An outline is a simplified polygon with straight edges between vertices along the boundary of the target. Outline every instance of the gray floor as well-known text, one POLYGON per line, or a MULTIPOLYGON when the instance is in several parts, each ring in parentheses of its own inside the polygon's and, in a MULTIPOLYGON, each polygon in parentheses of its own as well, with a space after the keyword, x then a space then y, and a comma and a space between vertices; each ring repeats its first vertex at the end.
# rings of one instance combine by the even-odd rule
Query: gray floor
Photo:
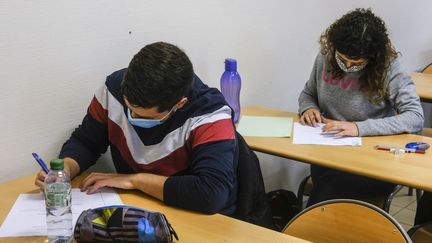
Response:
POLYGON ((391 204, 390 210, 390 214, 407 230, 410 229, 413 225, 415 214, 416 206, 417 206, 416 202, 415 189, 412 196, 408 196, 408 189, 409 188, 405 187, 396 195, 391 204))

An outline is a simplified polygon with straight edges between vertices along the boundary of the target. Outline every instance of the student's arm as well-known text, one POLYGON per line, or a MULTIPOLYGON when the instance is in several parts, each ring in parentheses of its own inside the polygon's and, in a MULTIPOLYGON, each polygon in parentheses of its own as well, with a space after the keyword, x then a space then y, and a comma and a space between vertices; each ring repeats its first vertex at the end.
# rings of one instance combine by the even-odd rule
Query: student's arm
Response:
MULTIPOLYGON (((64 144, 61 150, 59 157, 76 162, 78 166, 78 173, 84 171, 94 164, 101 154, 106 152, 108 145, 108 139, 107 124, 97 120, 93 117, 94 113, 90 109, 84 118, 81 125, 76 128, 69 139, 64 144)), ((93 99, 92 103, 97 102, 93 99)))
POLYGON ((311 72, 309 80, 305 84, 304 88, 300 94, 298 99, 299 105, 299 115, 301 115, 306 111, 312 108, 318 110, 319 110, 318 100, 317 87, 317 77, 321 75, 317 75, 317 70, 322 68, 318 68, 319 65, 323 65, 322 63, 324 58, 320 55, 318 55, 315 60, 313 68, 311 72))
POLYGON ((393 64, 388 88, 390 96, 390 100, 393 104, 398 114, 397 115, 380 119, 369 119, 365 121, 356 122, 359 132, 359 136, 384 135, 407 133, 413 133, 421 131, 423 127, 424 120, 422 107, 421 106, 419 97, 417 96, 414 83, 408 73, 404 72, 400 65, 399 61, 396 60, 393 64))
POLYGON ((163 201, 163 188, 167 177, 165 176, 158 175, 146 173, 122 174, 110 173, 97 173, 93 172, 87 177, 83 180, 80 186, 81 191, 85 191, 89 194, 95 193, 98 189, 104 187, 108 187, 124 189, 137 189, 142 191, 147 194, 156 198, 163 201))
POLYGON ((164 202, 169 205, 183 208, 210 214, 216 213, 230 206, 228 203, 232 193, 236 193, 236 173, 238 154, 237 143, 235 139, 234 128, 230 119, 223 122, 217 122, 213 123, 209 126, 196 128, 191 139, 195 141, 211 141, 200 144, 195 143, 193 150, 192 165, 191 172, 187 175, 171 176, 166 180, 163 191, 164 197, 164 202), (220 140, 223 136, 224 140, 220 140))
POLYGON ((321 79, 321 75, 317 75, 319 71, 317 70, 321 70, 323 65, 323 57, 320 55, 318 55, 315 60, 314 66, 309 79, 306 83, 304 88, 300 94, 298 99, 299 103, 299 116, 300 114, 299 122, 304 125, 316 126, 318 122, 319 123, 323 122, 322 116, 320 111, 318 102, 317 79, 321 79))

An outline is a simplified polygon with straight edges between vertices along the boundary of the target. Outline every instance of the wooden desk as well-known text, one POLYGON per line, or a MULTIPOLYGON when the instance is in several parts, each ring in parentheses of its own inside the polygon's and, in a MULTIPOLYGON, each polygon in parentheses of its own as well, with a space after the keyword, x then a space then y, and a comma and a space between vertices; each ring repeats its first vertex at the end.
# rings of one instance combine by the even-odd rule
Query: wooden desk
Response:
MULTIPOLYGON (((206 215, 174 208, 163 205, 160 201, 153 199, 138 191, 132 190, 121 190, 119 192, 124 204, 131 205, 154 211, 158 211, 164 213, 171 224, 176 231, 179 237, 179 242, 269 242, 273 243, 278 242, 287 242, 302 243, 309 242, 297 238, 241 221, 220 214, 210 215, 206 215)), ((14 203, 20 193, 24 193, 39 192, 33 184, 35 176, 33 175, 6 183, 0 184, 0 223, 3 222, 14 203)), ((47 242, 46 237, 21 237, 19 238, 0 238, 0 242, 47 242)), ((79 182, 84 178, 80 177, 73 180, 73 186, 77 187, 79 182)))
POLYGON ((422 101, 427 102, 432 102, 432 74, 414 72, 410 74, 415 84, 417 92, 422 101))
MULTIPOLYGON (((432 138, 409 134, 388 136, 362 137, 362 146, 357 147, 347 146, 296 145, 293 144, 292 138, 245 137, 246 141, 253 150, 286 158, 336 169, 370 177, 415 188, 432 191, 432 149, 428 150, 425 154, 410 154, 394 155, 386 151, 375 150, 373 146, 380 144, 404 147, 406 143, 414 141, 432 143, 432 138)), ((253 106, 242 109, 242 115, 258 115, 289 116, 293 117, 295 121, 299 120, 297 114, 258 106, 253 106)))

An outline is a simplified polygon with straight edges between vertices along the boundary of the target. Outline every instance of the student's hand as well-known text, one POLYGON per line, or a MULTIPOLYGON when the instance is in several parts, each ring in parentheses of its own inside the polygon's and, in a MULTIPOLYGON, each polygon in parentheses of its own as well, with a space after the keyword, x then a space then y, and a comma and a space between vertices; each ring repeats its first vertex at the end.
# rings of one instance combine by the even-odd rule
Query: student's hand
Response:
POLYGON ((104 173, 97 173, 93 172, 83 180, 80 186, 81 192, 87 191, 87 194, 92 194, 96 192, 99 188, 106 187, 110 187, 124 189, 135 189, 133 183, 134 176, 137 174, 126 174, 104 173))
POLYGON ((334 136, 337 137, 350 136, 355 137, 359 135, 358 129, 356 124, 353 122, 341 121, 337 121, 325 118, 322 119, 325 124, 322 129, 323 132, 335 132, 334 136))
POLYGON ((303 113, 300 118, 300 123, 303 125, 307 125, 315 127, 317 126, 317 122, 318 123, 324 122, 322 121, 322 117, 320 111, 314 108, 310 108, 303 113))
POLYGON ((35 181, 35 185, 41 189, 39 190, 44 190, 44 182, 46 175, 45 171, 41 170, 36 176, 35 181))

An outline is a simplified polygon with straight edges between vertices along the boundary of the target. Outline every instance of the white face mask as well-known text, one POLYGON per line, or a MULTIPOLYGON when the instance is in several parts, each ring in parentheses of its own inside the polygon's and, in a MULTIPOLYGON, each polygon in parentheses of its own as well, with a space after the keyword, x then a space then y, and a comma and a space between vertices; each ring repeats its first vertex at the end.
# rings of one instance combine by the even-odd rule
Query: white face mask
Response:
POLYGON ((363 63, 359 65, 354 65, 348 68, 346 67, 345 63, 341 60, 337 54, 336 53, 335 58, 337 63, 341 70, 348 73, 358 72, 364 69, 367 64, 366 60, 364 63, 363 63))

